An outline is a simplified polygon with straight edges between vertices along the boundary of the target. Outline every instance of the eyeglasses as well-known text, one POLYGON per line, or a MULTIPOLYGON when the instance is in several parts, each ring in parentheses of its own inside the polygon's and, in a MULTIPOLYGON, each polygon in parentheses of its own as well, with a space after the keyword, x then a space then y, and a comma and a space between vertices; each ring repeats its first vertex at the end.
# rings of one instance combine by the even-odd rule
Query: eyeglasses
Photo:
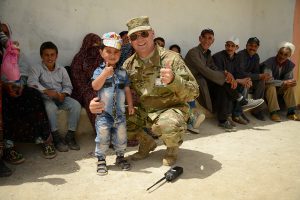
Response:
POLYGON ((129 36, 129 37, 131 41, 133 41, 137 40, 140 35, 142 38, 147 38, 149 36, 149 32, 147 31, 140 31, 142 32, 137 32, 140 34, 134 33, 129 36))

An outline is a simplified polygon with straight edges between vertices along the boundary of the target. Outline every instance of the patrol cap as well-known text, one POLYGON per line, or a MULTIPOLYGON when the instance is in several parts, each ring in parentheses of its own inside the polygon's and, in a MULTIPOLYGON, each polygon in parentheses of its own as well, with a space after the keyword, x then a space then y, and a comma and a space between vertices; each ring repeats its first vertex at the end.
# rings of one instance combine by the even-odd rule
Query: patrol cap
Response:
POLYGON ((104 33, 102 37, 101 37, 103 41, 103 44, 106 46, 115 48, 119 50, 120 50, 122 45, 122 41, 121 36, 114 32, 107 32, 109 33, 104 33))
POLYGON ((248 39, 247 44, 254 43, 256 43, 259 47, 260 43, 260 42, 258 38, 256 37, 252 37, 248 39))
POLYGON ((235 37, 237 36, 232 36, 225 42, 228 43, 226 42, 231 42, 238 46, 239 44, 239 38, 235 37))
POLYGON ((133 33, 139 31, 146 30, 150 30, 153 28, 150 25, 149 21, 149 17, 145 16, 139 16, 141 17, 134 18, 129 20, 126 25, 127 25, 128 29, 128 36, 129 36, 133 33))

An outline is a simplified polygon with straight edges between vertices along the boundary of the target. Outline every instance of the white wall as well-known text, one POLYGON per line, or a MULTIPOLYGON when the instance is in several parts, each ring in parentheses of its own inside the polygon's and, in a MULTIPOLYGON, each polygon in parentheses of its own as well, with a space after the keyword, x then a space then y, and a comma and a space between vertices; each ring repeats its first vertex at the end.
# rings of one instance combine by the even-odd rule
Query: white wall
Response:
POLYGON ((59 47, 59 63, 66 65, 70 64, 74 55, 80 48, 83 37, 89 32, 93 32, 101 35, 105 32, 112 31, 119 32, 127 29, 126 23, 130 18, 143 15, 149 16, 151 24, 155 30, 157 36, 163 36, 166 40, 166 47, 174 43, 179 44, 183 50, 183 55, 186 55, 187 50, 198 44, 198 37, 201 30, 208 27, 214 29, 216 38, 215 43, 211 48, 214 53, 224 48, 224 41, 232 34, 238 36, 241 42, 241 49, 244 48, 246 40, 252 36, 256 36, 260 38, 262 42, 260 53, 262 60, 271 55, 276 44, 283 39, 287 40, 291 40, 292 36, 293 18, 295 0, 267 0, 263 1, 259 0, 184 0, 121 0, 33 0, 0 0, 0 20, 9 23, 13 32, 13 38, 21 43, 21 49, 30 63, 35 63, 39 61, 39 48, 42 42, 47 41, 53 41, 59 47))

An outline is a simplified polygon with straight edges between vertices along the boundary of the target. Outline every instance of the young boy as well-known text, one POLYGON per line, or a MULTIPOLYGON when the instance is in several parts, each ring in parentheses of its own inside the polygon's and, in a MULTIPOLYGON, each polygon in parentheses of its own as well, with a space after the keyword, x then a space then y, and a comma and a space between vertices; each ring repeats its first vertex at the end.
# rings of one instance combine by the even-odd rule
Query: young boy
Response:
POLYGON ((81 106, 76 100, 70 97, 73 88, 69 77, 67 72, 65 68, 57 64, 56 62, 58 55, 58 50, 55 44, 51 42, 44 42, 40 48, 40 55, 42 59, 41 64, 31 68, 28 79, 28 85, 36 88, 41 91, 45 95, 43 95, 46 111, 50 122, 51 130, 55 146, 57 150, 63 152, 68 151, 68 147, 73 150, 79 150, 80 148, 76 142, 74 137, 75 133, 80 116, 81 106), (68 132, 65 137, 65 142, 69 145, 67 146, 65 145, 58 131, 57 122, 57 110, 61 109, 69 111, 68 120, 68 132))
POLYGON ((105 104, 105 108, 103 112, 97 115, 95 126, 97 134, 95 141, 96 142, 95 153, 98 159, 97 168, 97 173, 100 175, 104 175, 108 173, 105 159, 107 151, 109 147, 110 139, 112 136, 112 143, 117 156, 116 160, 116 164, 121 167, 122 170, 130 170, 131 166, 124 157, 127 144, 126 122, 125 111, 125 97, 127 102, 129 115, 135 114, 130 90, 128 77, 125 70, 117 67, 117 62, 119 61, 121 52, 120 51, 122 43, 121 37, 117 34, 113 32, 109 32, 104 34, 102 37, 103 41, 100 47, 100 54, 105 61, 94 71, 92 85, 94 90, 98 91, 98 96, 105 104))

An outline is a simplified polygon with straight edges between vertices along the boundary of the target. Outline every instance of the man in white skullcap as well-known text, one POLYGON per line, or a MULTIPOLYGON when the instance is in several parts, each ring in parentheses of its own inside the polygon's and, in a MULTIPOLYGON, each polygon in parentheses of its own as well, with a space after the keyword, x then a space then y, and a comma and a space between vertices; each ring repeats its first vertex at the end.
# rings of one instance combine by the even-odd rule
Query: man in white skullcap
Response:
POLYGON ((278 101, 278 96, 283 95, 283 100, 286 105, 287 109, 287 118, 291 120, 300 121, 300 115, 296 113, 296 108, 295 87, 297 83, 293 76, 293 71, 295 64, 289 59, 295 51, 295 47, 292 43, 288 42, 281 42, 278 49, 276 56, 268 59, 262 63, 262 68, 263 66, 265 72, 269 73, 272 77, 272 80, 267 81, 266 86, 265 94, 271 119, 276 122, 280 122, 281 118, 279 114, 280 109, 278 101))

